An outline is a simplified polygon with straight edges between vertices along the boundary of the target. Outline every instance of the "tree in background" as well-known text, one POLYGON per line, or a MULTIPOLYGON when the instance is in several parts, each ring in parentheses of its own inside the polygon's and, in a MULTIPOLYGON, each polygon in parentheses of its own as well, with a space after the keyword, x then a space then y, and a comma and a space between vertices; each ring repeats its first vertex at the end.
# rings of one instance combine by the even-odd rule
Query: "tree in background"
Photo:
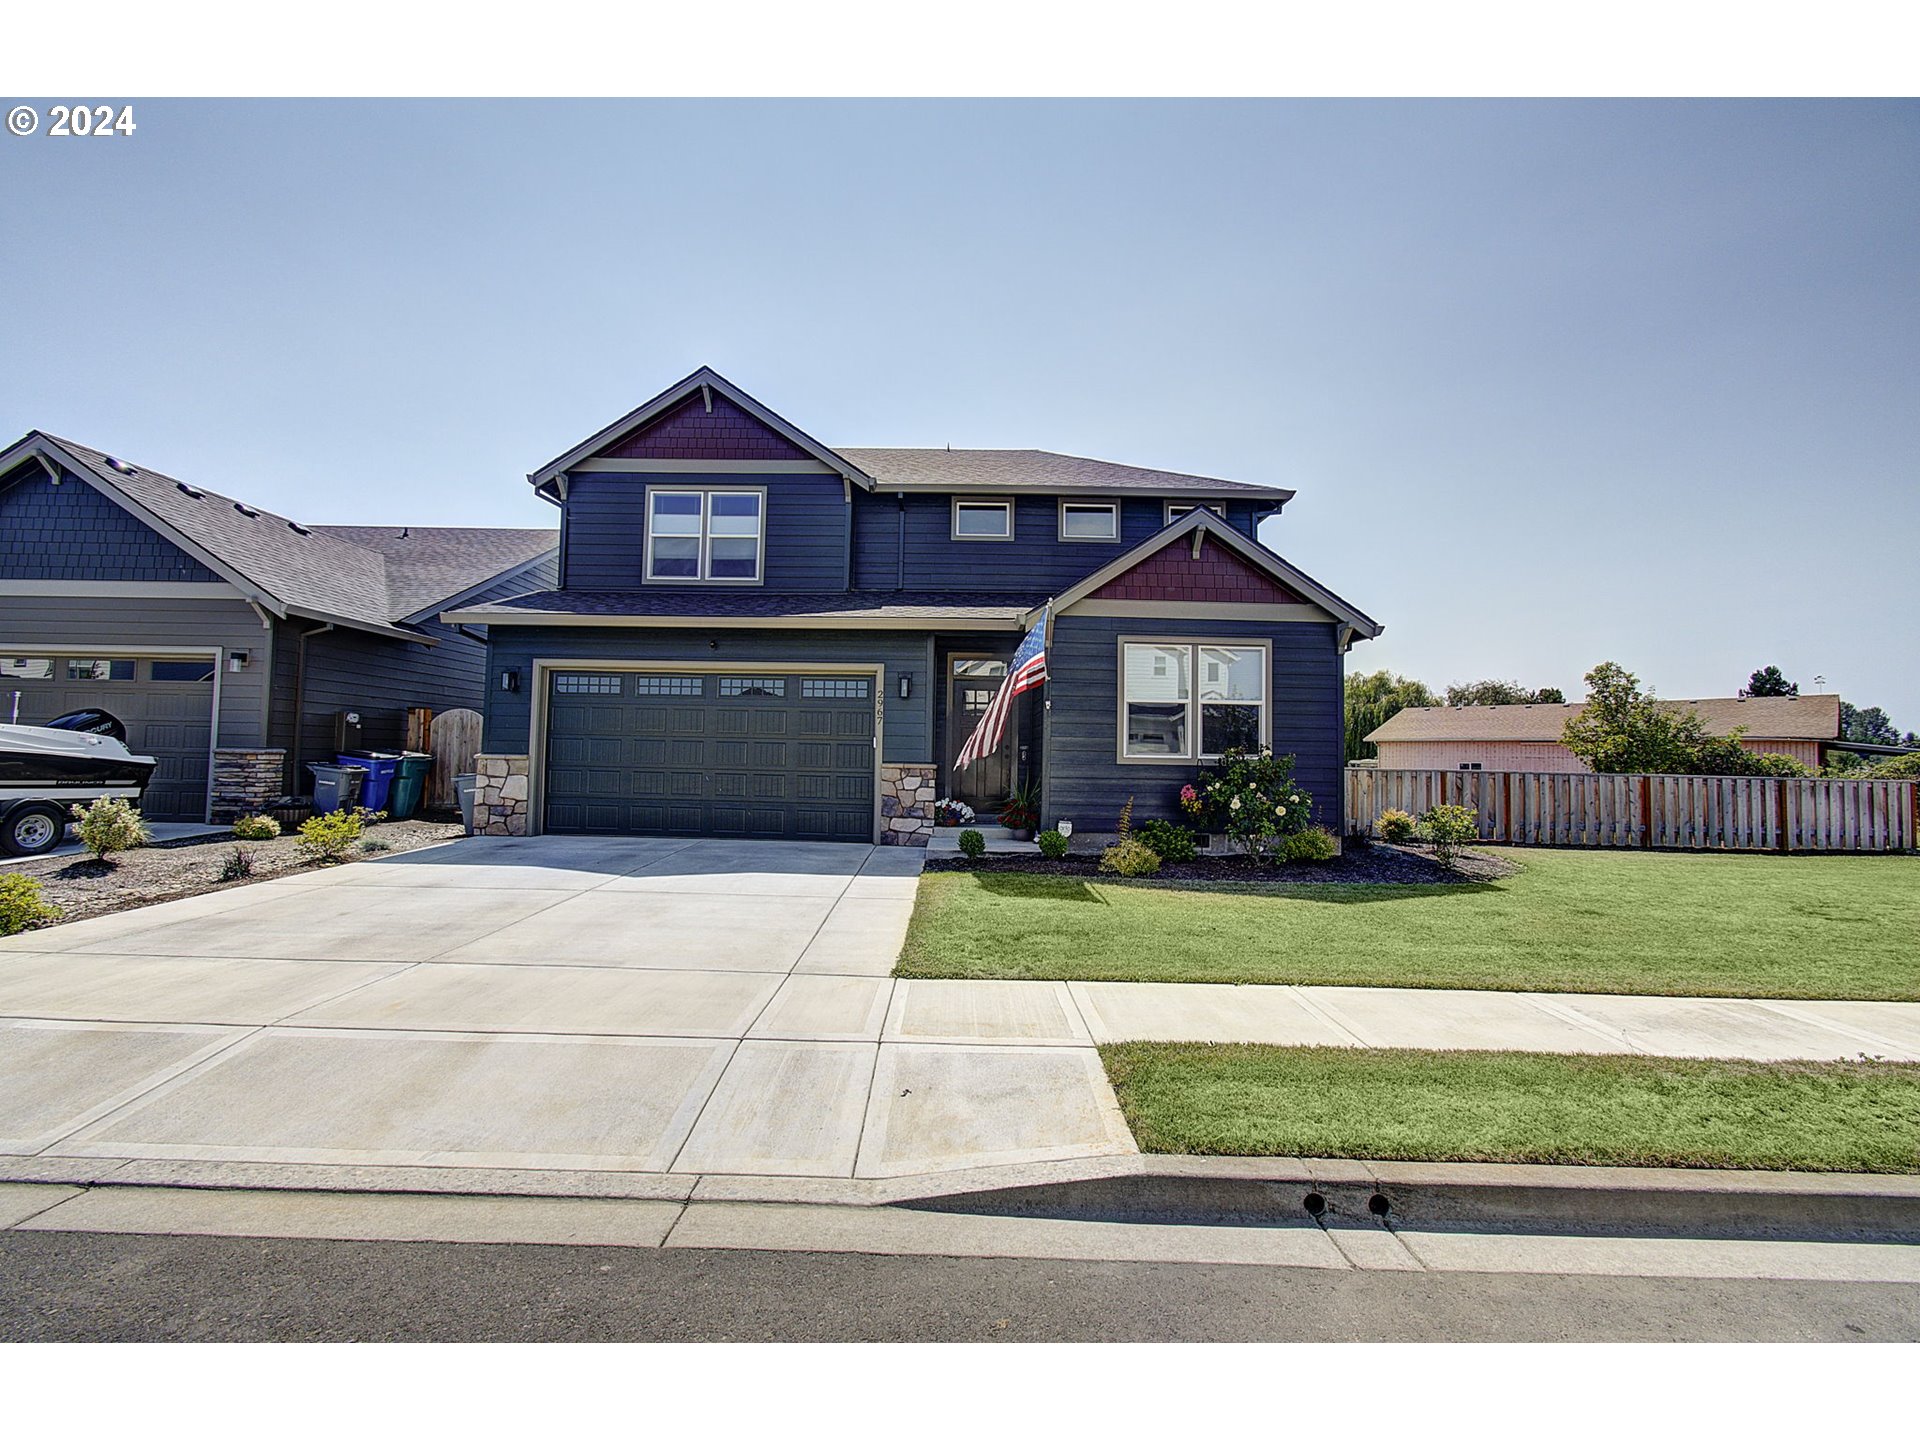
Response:
MULTIPOLYGON (((1842 700, 1840 707, 1840 733, 1842 738, 1865 744, 1920 747, 1920 736, 1911 731, 1901 732, 1880 706, 1858 708, 1842 700)), ((1829 751, 1824 772, 1833 776, 1863 778, 1920 778, 1920 756, 1876 757, 1843 751, 1829 751)))
POLYGON ((1799 693, 1798 683, 1787 681, 1778 665, 1768 665, 1751 673, 1748 684, 1741 694, 1748 697, 1796 697, 1799 693))
POLYGON ((1566 704, 1564 692, 1552 687, 1530 689, 1516 682, 1494 679, 1447 686, 1444 702, 1449 706, 1532 704, 1566 704))
POLYGON ((1422 682, 1394 674, 1384 669, 1366 674, 1346 676, 1345 685, 1345 758, 1347 763, 1377 756, 1377 747, 1366 743, 1363 738, 1403 708, 1437 705, 1438 700, 1422 682))
POLYGON ((1862 743, 1892 745, 1920 746, 1920 738, 1913 731, 1901 733, 1880 706, 1858 708, 1842 700, 1840 708, 1840 725, 1842 738, 1862 743))
POLYGON ((1599 773, 1770 775, 1803 775, 1812 773, 1788 756, 1748 752, 1739 742, 1740 728, 1725 737, 1710 735, 1696 711, 1664 707, 1650 691, 1642 691, 1636 676, 1609 660, 1585 675, 1589 691, 1583 712, 1565 722, 1561 742, 1599 773))

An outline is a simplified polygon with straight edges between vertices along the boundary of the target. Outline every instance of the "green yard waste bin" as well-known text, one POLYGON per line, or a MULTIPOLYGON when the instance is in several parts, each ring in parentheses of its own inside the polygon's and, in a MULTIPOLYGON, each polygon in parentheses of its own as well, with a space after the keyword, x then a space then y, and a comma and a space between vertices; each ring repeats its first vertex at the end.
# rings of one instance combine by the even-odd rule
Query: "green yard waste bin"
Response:
POLYGON ((426 781, 432 762, 432 755, 416 752, 404 752, 399 760, 390 798, 390 814, 392 819, 403 820, 411 818, 418 812, 423 798, 426 781))

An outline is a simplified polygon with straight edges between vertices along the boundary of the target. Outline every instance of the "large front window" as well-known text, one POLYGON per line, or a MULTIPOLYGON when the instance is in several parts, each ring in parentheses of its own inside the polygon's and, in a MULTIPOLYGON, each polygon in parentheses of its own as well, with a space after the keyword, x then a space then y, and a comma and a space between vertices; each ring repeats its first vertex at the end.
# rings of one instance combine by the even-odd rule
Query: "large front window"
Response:
POLYGON ((655 490, 649 492, 646 578, 651 581, 666 581, 752 584, 761 582, 764 494, 756 490, 655 490))
POLYGON ((1121 645, 1121 760, 1190 760, 1215 758, 1229 748, 1257 749, 1267 742, 1267 650, 1263 647, 1200 642, 1130 641, 1121 645))

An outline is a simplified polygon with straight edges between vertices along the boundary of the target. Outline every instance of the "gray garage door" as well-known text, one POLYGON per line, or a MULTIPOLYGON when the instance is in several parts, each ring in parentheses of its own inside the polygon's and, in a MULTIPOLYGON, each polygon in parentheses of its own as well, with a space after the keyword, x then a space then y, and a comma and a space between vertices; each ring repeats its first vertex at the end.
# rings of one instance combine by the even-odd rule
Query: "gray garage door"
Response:
POLYGON ((869 842, 873 838, 875 794, 874 697, 872 676, 683 674, 571 671, 552 674, 548 701, 545 827, 551 833, 628 833, 869 842))
POLYGON ((204 819, 208 782, 215 662, 209 657, 20 656, 0 654, 0 721, 9 718, 18 694, 20 724, 40 724, 74 710, 98 708, 117 716, 127 727, 129 748, 136 754, 153 755, 159 762, 140 809, 153 820, 198 821, 204 819))

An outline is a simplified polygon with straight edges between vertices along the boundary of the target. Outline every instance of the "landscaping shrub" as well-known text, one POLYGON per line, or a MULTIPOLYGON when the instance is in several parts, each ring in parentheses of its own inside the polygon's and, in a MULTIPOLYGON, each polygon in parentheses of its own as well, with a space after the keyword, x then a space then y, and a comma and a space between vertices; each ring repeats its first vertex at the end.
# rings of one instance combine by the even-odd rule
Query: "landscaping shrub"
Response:
POLYGON ((1868 778, 1883 779, 1920 779, 1920 753, 1912 753, 1880 761, 1867 772, 1868 778))
POLYGON ((60 908, 43 899, 41 882, 33 877, 22 875, 0 875, 0 936, 12 935, 58 921, 63 913, 60 908))
POLYGON ((1389 809, 1379 815, 1377 825, 1382 838, 1390 843, 1401 844, 1409 843, 1414 838, 1416 831, 1415 817, 1405 810, 1389 809))
POLYGON ((1054 828, 1038 833, 1037 840, 1041 854, 1046 859, 1056 861, 1063 859, 1069 852, 1069 839, 1054 828))
POLYGON ((1197 856, 1197 847, 1193 833, 1183 826, 1157 819, 1143 823, 1133 831, 1134 836, 1165 861, 1180 863, 1194 860, 1197 856))
POLYGON ((219 872, 219 880, 224 883, 244 880, 252 877, 253 869, 251 857, 246 851, 236 846, 227 855, 219 872))
POLYGON ((1254 854, 1270 854, 1282 836, 1300 831, 1310 823, 1312 798, 1291 779, 1296 759, 1290 755, 1276 756, 1272 752, 1228 749, 1214 768, 1202 774, 1197 786, 1203 815, 1254 854))
POLYGON ((361 842, 360 847, 361 853, 376 854, 391 852, 394 847, 392 842, 380 837, 369 837, 361 842))
POLYGON ((1439 805, 1429 810, 1421 821, 1421 833, 1432 848, 1435 859, 1445 868, 1451 870, 1457 868, 1458 848, 1479 838, 1476 812, 1468 807, 1453 805, 1439 805))
POLYGON ((967 829, 962 831, 958 838, 960 853, 969 860, 978 859, 986 853, 986 843, 984 835, 976 829, 967 829))
POLYGON ((1288 862, 1319 863, 1333 860, 1340 850, 1335 836, 1324 827, 1315 826, 1283 837, 1280 846, 1280 853, 1288 862))
POLYGON ((366 825, 384 817, 384 813, 357 808, 315 815, 300 825, 297 846, 308 860, 315 863, 333 863, 343 859, 362 837, 366 825))
POLYGON ((84 807, 75 805, 72 810, 81 843, 101 860, 114 853, 142 846, 149 842, 150 836, 139 813, 127 800, 119 798, 101 798, 84 807))
POLYGON ((1156 873, 1161 865, 1161 857, 1142 841, 1136 838, 1127 838, 1107 847, 1102 856, 1099 867, 1102 871, 1130 877, 1146 876, 1156 873))
POLYGON ((232 833, 236 838, 244 840, 271 840, 279 837, 281 833, 280 821, 268 815, 258 814, 238 817, 232 827, 232 833))

